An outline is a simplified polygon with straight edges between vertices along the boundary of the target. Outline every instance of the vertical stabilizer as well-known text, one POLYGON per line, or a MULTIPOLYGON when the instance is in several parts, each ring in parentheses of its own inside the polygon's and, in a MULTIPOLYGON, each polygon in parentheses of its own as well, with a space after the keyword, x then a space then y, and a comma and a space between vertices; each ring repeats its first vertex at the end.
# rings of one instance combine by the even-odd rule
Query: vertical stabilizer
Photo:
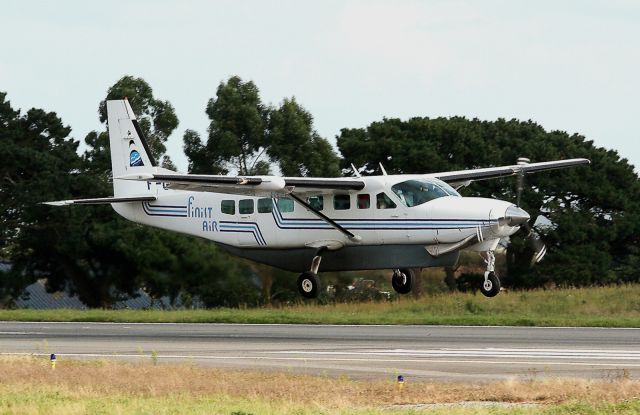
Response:
POLYGON ((127 99, 119 100, 107 100, 108 126, 112 165, 114 193, 114 197, 122 197, 130 195, 137 195, 150 194, 155 191, 145 182, 139 182, 128 180, 118 180, 116 177, 141 173, 153 173, 157 170, 155 161, 150 151, 139 124, 127 99))

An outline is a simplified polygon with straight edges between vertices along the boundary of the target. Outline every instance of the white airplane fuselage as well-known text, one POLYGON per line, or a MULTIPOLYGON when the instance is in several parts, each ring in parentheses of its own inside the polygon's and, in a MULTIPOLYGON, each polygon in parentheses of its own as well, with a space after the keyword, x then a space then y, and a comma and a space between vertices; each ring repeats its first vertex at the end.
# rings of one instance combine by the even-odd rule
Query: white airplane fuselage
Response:
MULTIPOLYGON (((479 241, 487 241, 495 245, 499 239, 513 234, 518 228, 498 223, 512 203, 493 199, 452 196, 441 197, 409 208, 391 189, 392 185, 403 180, 428 177, 428 175, 359 177, 366 184, 362 190, 346 192, 340 195, 342 206, 335 206, 334 194, 324 194, 321 212, 359 237, 354 240, 342 234, 304 206, 290 199, 285 203, 277 201, 287 194, 273 194, 271 208, 268 208, 268 198, 230 194, 183 191, 163 188, 162 184, 153 182, 141 183, 146 193, 157 197, 156 201, 112 205, 119 214, 134 222, 201 237, 229 246, 247 249, 256 248, 277 249, 326 247, 334 249, 355 245, 419 245, 454 244, 474 235, 479 235, 479 241), (384 192, 395 207, 379 206, 376 196, 384 192)), ((482 245, 474 247, 483 252, 487 248, 482 245)))

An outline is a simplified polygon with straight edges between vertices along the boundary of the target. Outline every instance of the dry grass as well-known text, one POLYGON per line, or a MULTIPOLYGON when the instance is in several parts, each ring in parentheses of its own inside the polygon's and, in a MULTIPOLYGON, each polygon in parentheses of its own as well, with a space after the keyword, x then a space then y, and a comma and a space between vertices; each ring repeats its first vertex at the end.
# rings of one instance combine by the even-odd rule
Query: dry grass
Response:
POLYGON ((291 406, 316 407, 339 409, 350 408, 379 408, 391 405, 472 401, 495 401, 499 402, 555 404, 578 401, 596 404, 605 402, 613 403, 637 399, 640 395, 640 381, 628 379, 624 374, 606 381, 562 379, 519 381, 513 380, 486 384, 438 383, 430 382, 420 383, 408 382, 400 392, 394 383, 379 381, 356 381, 343 378, 318 377, 284 373, 211 369, 185 365, 160 365, 106 361, 84 361, 60 360, 53 371, 46 360, 28 357, 18 358, 0 358, 0 395, 19 392, 60 390, 71 392, 77 397, 113 396, 160 397, 187 395, 194 397, 226 396, 250 400, 266 399, 291 406))

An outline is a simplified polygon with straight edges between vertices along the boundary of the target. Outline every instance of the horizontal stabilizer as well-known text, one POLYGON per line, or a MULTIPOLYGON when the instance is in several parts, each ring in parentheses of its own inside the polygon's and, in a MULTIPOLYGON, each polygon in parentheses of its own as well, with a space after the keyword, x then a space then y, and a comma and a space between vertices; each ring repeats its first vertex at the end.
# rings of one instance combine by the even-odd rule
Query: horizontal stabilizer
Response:
POLYGON ((124 203, 134 202, 155 201, 157 198, 154 196, 134 196, 132 197, 111 197, 99 198, 83 199, 67 200, 47 202, 43 202, 43 204, 54 206, 79 205, 97 205, 101 204, 124 203))

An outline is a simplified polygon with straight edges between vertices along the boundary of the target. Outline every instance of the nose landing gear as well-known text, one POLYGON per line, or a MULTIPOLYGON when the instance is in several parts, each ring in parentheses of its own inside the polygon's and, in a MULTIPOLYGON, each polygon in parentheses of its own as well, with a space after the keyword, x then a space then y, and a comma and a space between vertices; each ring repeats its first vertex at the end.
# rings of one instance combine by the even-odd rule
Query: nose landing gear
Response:
POLYGON ((408 294, 411 290, 414 284, 415 278, 415 274, 414 270, 410 269, 395 269, 391 279, 392 286, 397 293, 402 294, 408 294))
POLYGON ((484 274, 484 280, 482 285, 480 289, 481 293, 487 297, 494 297, 500 292, 501 286, 499 277, 495 273, 495 256, 493 251, 487 251, 486 254, 485 263, 487 264, 487 268, 484 274))

